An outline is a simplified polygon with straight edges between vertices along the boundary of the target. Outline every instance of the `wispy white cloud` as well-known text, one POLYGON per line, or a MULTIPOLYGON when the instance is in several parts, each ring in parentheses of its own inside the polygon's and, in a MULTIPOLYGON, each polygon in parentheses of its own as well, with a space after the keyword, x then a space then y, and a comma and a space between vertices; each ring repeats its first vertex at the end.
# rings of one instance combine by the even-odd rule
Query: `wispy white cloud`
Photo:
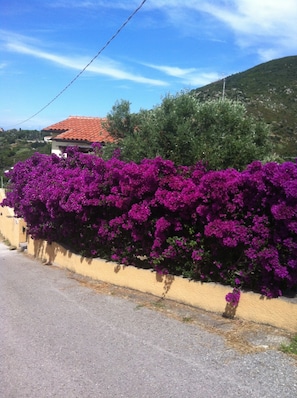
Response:
MULTIPOLYGON (((6 40, 4 47, 9 51, 22 54, 49 61, 57 65, 79 71, 83 70, 90 61, 90 60, 85 57, 67 56, 62 56, 51 52, 45 51, 35 46, 29 45, 23 42, 20 37, 16 38, 11 38, 6 40)), ((155 86, 165 86, 169 84, 164 81, 143 76, 125 71, 124 67, 108 58, 104 57, 100 57, 100 60, 95 60, 92 64, 87 67, 87 71, 97 74, 107 76, 114 79, 123 80, 155 86)))
POLYGON ((140 4, 140 0, 130 0, 129 2, 121 0, 112 0, 114 1, 106 0, 54 0, 47 6, 58 8, 77 8, 94 9, 94 8, 98 9, 102 8, 115 9, 121 9, 132 10, 136 8, 140 4))
POLYGON ((194 68, 184 68, 170 66, 150 64, 145 62, 143 65, 154 69, 162 72, 167 75, 175 78, 181 80, 183 84, 196 87, 205 85, 215 81, 219 80, 220 76, 217 72, 207 72, 200 69, 194 68))
MULTIPOLYGON (((195 37, 203 36, 208 40, 221 40, 222 34, 232 34, 237 45, 242 49, 248 49, 258 55, 264 61, 275 57, 297 53, 297 23, 297 0, 186 0, 148 0, 142 8, 141 13, 143 18, 151 18, 151 11, 159 10, 164 17, 163 24, 170 25, 184 34, 195 37)), ((72 7, 104 9, 120 9, 130 11, 134 10, 141 2, 141 0, 112 0, 55 0, 49 5, 57 7, 72 7)), ((150 27, 155 26, 151 20, 150 27)))
POLYGON ((297 52, 297 43, 296 39, 297 35, 297 4, 296 0, 204 0, 199 1, 191 0, 186 2, 179 0, 150 0, 150 7, 155 7, 160 9, 168 16, 168 20, 172 22, 177 28, 186 30, 189 25, 189 32, 194 32, 191 25, 194 19, 200 21, 201 13, 205 16, 211 17, 215 21, 220 22, 219 28, 215 28, 215 24, 211 24, 213 33, 219 35, 225 27, 228 31, 233 34, 238 46, 244 49, 248 48, 258 54, 264 61, 276 57, 290 54, 293 55, 297 52))
POLYGON ((9 31, 2 29, 0 29, 0 43, 4 48, 7 43, 14 42, 21 42, 19 43, 25 42, 25 43, 35 45, 39 43, 37 39, 33 37, 20 34, 13 31, 9 31))
POLYGON ((162 66, 151 64, 143 64, 147 66, 163 72, 167 74, 168 75, 176 77, 181 77, 181 78, 196 71, 196 69, 194 68, 189 68, 183 69, 179 67, 166 66, 162 66))
POLYGON ((277 0, 273 1, 269 0, 236 0, 224 2, 214 2, 204 1, 201 5, 201 10, 211 14, 217 19, 221 20, 238 33, 257 35, 257 36, 266 35, 270 37, 282 36, 287 34, 290 35, 296 33, 297 4, 295 0, 277 0), (279 27, 283 27, 282 32, 275 29, 279 27))
MULTIPOLYGON (((197 37, 197 33, 204 34, 211 40, 220 40, 224 31, 233 34, 236 43, 241 49, 248 49, 256 54, 265 61, 274 57, 297 53, 297 0, 186 0, 151 0, 146 2, 141 11, 144 14, 153 10, 160 10, 166 19, 166 23, 171 25, 177 30, 197 37)), ((135 0, 127 2, 122 0, 104 1, 95 1, 77 2, 81 4, 93 3, 105 7, 127 9, 134 9, 141 1, 135 0)))
POLYGON ((224 23, 234 32, 239 46, 246 48, 253 48, 259 54, 263 61, 289 54, 294 55, 297 51, 297 26, 296 22, 297 18, 297 2, 293 0, 272 1, 268 0, 241 0, 237 1, 232 1, 232 7, 220 7, 211 5, 205 8, 209 13, 224 23))

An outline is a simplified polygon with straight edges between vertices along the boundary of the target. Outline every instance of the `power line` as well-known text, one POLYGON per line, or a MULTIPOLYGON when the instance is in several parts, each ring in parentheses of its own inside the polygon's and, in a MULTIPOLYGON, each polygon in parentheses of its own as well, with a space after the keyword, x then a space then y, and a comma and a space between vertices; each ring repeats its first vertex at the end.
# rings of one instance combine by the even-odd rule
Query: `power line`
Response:
POLYGON ((113 35, 104 45, 90 61, 69 83, 49 102, 37 112, 30 117, 21 122, 16 124, 15 126, 22 124, 32 119, 40 113, 49 106, 67 90, 83 73, 94 61, 108 46, 118 35, 122 30, 129 22, 142 7, 145 3, 148 0, 143 0, 141 3, 119 28, 113 35))

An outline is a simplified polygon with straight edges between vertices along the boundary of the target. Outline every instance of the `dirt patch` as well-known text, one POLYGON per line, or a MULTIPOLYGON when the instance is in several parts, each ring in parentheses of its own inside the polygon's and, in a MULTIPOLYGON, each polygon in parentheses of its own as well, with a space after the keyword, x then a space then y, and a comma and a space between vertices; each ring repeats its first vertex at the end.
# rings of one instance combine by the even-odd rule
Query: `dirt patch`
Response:
MULTIPOLYGON (((111 295, 129 300, 135 304, 135 310, 141 310, 141 308, 146 308, 160 312, 164 315, 182 322, 198 326, 209 332, 214 333, 223 337, 227 345, 232 348, 243 354, 253 353, 273 349, 280 349, 281 344, 288 344, 290 340, 294 335, 290 332, 267 325, 259 324, 235 318, 229 319, 222 316, 222 314, 208 312, 204 310, 170 300, 159 298, 153 295, 114 285, 78 275, 69 271, 68 276, 78 282, 82 285, 93 290, 98 294, 111 295)), ((297 364, 297 355, 295 358, 297 364)))

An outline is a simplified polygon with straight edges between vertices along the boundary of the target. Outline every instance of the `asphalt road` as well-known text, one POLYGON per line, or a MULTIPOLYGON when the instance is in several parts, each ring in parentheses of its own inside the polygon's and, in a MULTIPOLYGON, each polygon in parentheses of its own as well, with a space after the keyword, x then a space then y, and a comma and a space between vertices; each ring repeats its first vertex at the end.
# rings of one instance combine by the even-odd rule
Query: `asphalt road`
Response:
POLYGON ((172 397, 234 398, 267 398, 271 397, 297 398, 297 363, 290 357, 276 350, 269 350, 257 353, 243 354, 227 346, 221 337, 196 326, 171 319, 159 312, 137 306, 129 300, 106 294, 101 294, 80 284, 65 271, 55 267, 43 265, 16 251, 11 251, 0 242, 0 398, 42 398, 46 397, 77 398, 95 397, 112 398, 166 398, 172 397))

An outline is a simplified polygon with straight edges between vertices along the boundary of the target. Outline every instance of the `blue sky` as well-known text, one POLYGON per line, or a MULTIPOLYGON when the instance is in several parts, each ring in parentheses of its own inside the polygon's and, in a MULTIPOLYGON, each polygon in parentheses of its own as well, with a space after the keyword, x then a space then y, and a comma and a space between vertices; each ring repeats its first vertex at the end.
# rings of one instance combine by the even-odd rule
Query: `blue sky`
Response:
POLYGON ((0 0, 0 128, 41 129, 66 118, 71 115, 104 117, 118 100, 130 100, 132 112, 151 108, 161 103, 163 96, 199 87, 273 59, 297 54, 297 0, 147 0, 140 10, 102 53, 80 76, 71 86, 49 106, 33 118, 22 124, 56 97, 92 59, 140 4, 141 0, 0 0))

